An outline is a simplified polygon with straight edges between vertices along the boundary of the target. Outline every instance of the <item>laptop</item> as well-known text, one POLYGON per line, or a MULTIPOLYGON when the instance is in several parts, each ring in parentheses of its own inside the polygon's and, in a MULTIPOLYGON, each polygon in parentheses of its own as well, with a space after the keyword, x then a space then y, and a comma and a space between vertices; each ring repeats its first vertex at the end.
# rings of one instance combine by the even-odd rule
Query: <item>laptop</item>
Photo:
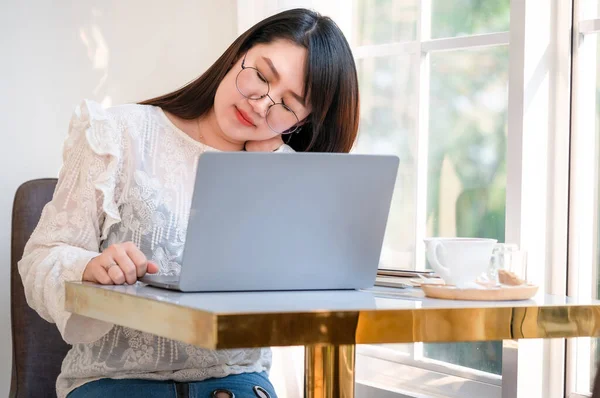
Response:
POLYGON ((179 277, 146 274, 141 280, 149 285, 186 292, 276 291, 299 290, 335 290, 368 288, 374 286, 398 167, 398 157, 390 155, 375 155, 312 153, 208 152, 199 157, 185 245, 179 277))

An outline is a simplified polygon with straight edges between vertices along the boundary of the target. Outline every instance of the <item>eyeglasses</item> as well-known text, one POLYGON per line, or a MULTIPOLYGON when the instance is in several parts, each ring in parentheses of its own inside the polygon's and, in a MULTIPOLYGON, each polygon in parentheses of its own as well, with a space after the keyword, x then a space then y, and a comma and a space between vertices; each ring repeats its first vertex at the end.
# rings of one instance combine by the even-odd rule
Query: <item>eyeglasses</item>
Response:
POLYGON ((245 66, 246 55, 245 54, 241 66, 242 70, 238 74, 236 78, 236 88, 241 95, 250 100, 259 100, 268 97, 272 103, 267 110, 266 115, 266 121, 270 129, 274 132, 280 134, 290 134, 298 131, 299 118, 289 107, 282 102, 277 104, 269 95, 270 89, 270 84, 261 72, 257 69, 253 67, 245 66))

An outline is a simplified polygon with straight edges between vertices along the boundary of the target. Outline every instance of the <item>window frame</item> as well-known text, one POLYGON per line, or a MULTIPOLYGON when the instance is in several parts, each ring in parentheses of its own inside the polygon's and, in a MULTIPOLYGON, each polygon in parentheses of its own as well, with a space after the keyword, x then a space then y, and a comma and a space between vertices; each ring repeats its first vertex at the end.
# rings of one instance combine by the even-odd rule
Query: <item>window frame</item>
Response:
MULTIPOLYGON (((416 75, 417 86, 416 129, 417 133, 416 146, 416 204, 415 241, 416 246, 426 237, 428 148, 429 126, 429 112, 431 53, 504 46, 509 46, 510 32, 498 32, 447 38, 431 39, 431 0, 421 0, 417 21, 415 41, 387 44, 360 46, 351 46, 356 60, 368 58, 420 54, 420 60, 416 75)), ((465 384, 476 382, 481 396, 492 397, 499 396, 502 382, 500 377, 464 367, 426 358, 423 354, 423 343, 411 344, 411 355, 404 355, 382 347, 375 349, 371 346, 365 347, 357 347, 357 353, 363 361, 367 358, 384 359, 391 363, 407 365, 430 372, 442 378, 450 376, 463 378, 465 384)), ((424 251, 416 250, 411 254, 416 270, 425 269, 424 251)), ((444 394, 443 388, 437 394, 444 394)), ((379 389, 386 389, 383 385, 379 389)))
MULTIPOLYGON (((399 55, 420 55, 420 60, 415 78, 417 82, 417 92, 416 99, 418 104, 415 117, 416 123, 416 152, 415 233, 415 247, 419 247, 419 243, 426 237, 428 168, 429 130, 429 109, 431 54, 438 52, 445 52, 502 46, 509 46, 510 38, 510 31, 480 34, 448 38, 431 39, 431 0, 421 0, 417 19, 416 36, 415 41, 410 41, 387 44, 356 46, 351 45, 354 56, 357 61, 361 59, 399 55)), ((425 270, 425 252, 419 249, 414 252, 403 253, 405 256, 412 257, 416 270, 425 270)), ((399 263, 398 268, 406 269, 407 267, 399 263)))
MULTIPOLYGON (((595 131, 591 134, 581 127, 590 124, 595 128, 597 107, 596 92, 598 75, 600 28, 600 18, 580 20, 580 15, 594 12, 600 5, 592 2, 585 3, 580 0, 574 0, 573 15, 573 51, 572 96, 570 200, 569 219, 568 295, 581 299, 597 298, 596 283, 598 277, 593 258, 597 258, 598 249, 595 243, 597 239, 598 207, 596 194, 598 157, 595 131), (589 170, 594 170, 591 182, 589 170)), ((591 389, 583 386, 590 386, 593 377, 590 362, 591 338, 570 339, 567 343, 566 390, 568 398, 591 397, 591 389)))
MULTIPOLYGON (((547 0, 511 0, 510 32, 489 33, 456 38, 430 39, 430 22, 431 0, 422 0, 418 18, 417 39, 412 42, 356 47, 352 46, 356 58, 402 54, 420 54, 420 63, 417 69, 418 88, 417 143, 417 170, 415 243, 425 236, 426 222, 429 76, 430 54, 434 51, 448 51, 486 46, 508 45, 510 61, 508 111, 508 135, 507 190, 506 241, 518 244, 528 251, 530 278, 540 286, 540 292, 564 295, 567 289, 567 236, 568 232, 570 117, 556 109, 571 109, 571 38, 559 32, 571 32, 573 10, 572 1, 552 0, 549 8, 547 0), (541 238, 533 226, 547 228, 548 233, 541 238), (540 139, 533 134, 533 129, 541 127, 545 129, 540 139), (541 179, 544 183, 541 190, 532 189, 539 186, 541 179), (530 153, 542 156, 542 162, 530 153), (542 87, 530 87, 532 82, 542 87)), ((546 341, 536 340, 514 342, 505 340, 503 352, 502 397, 562 397, 565 391, 564 374, 565 370, 564 339, 546 341), (531 364, 531 357, 544 357, 543 363, 531 364)), ((275 10, 297 6, 315 8, 334 18, 348 38, 352 38, 352 8, 341 0, 332 0, 328 6, 331 13, 320 9, 316 1, 279 0, 262 6, 271 8, 259 17, 264 17, 275 10)), ((238 26, 242 32, 257 20, 256 4, 249 6, 250 0, 237 1, 255 9, 252 17, 241 7, 238 16, 238 26)), ((418 269, 425 265, 423 250, 415 250, 414 263, 418 269)), ((411 362, 411 358, 419 355, 418 344, 405 362, 416 368, 422 364, 425 369, 428 364, 411 362)), ((489 396, 498 396, 498 385, 487 383, 490 388, 489 396)), ((357 347, 357 354, 363 358, 364 347, 357 347)), ((439 374, 439 368, 433 369, 428 372, 439 374)), ((378 359, 372 352, 369 357, 378 359)))

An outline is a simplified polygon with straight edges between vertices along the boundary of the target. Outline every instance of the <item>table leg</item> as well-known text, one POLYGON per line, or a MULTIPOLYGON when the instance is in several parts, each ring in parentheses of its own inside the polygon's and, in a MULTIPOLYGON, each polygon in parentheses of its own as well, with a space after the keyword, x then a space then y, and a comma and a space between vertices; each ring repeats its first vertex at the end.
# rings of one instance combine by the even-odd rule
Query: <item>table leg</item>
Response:
POLYGON ((305 347, 305 398, 353 398, 355 386, 355 345, 311 345, 305 347))
POLYGON ((502 398, 518 398, 518 344, 517 340, 503 340, 502 361, 502 381, 501 394, 502 398))

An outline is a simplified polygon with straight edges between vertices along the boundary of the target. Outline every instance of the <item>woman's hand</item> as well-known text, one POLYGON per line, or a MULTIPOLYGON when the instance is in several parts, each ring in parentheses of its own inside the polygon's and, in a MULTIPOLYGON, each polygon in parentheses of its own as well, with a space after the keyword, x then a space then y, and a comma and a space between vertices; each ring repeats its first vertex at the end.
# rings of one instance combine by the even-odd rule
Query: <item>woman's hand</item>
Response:
POLYGON ((274 137, 266 140, 258 141, 246 141, 245 146, 246 151, 251 152, 272 152, 280 148, 284 143, 280 134, 274 137))
POLYGON ((146 256, 131 242, 126 242, 121 244, 114 244, 105 249, 99 256, 93 258, 87 265, 83 274, 83 281, 93 282, 105 285, 115 284, 120 285, 126 283, 133 284, 141 277, 148 273, 153 274, 158 272, 159 268, 155 263, 147 261, 146 256))

